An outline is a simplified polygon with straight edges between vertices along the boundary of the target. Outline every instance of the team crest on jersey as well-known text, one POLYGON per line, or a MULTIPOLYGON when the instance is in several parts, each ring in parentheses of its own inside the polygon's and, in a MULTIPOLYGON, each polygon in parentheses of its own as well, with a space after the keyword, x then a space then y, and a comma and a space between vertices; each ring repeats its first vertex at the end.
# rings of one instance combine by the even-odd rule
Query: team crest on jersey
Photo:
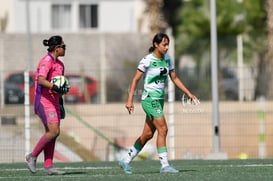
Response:
POLYGON ((155 62, 152 63, 153 66, 157 66, 157 63, 155 62))
POLYGON ((49 115, 50 119, 54 119, 55 117, 55 116, 54 112, 49 112, 49 115))
POLYGON ((43 69, 45 66, 46 68, 46 64, 42 64, 39 66, 43 69))

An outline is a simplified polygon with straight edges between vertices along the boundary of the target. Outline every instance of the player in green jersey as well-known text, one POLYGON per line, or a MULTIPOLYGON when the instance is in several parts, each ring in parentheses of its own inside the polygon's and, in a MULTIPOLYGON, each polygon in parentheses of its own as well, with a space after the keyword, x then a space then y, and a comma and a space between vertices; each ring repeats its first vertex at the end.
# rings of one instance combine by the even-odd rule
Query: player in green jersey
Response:
POLYGON ((139 64, 135 75, 132 81, 126 106, 126 107, 130 115, 133 110, 134 110, 133 97, 138 81, 139 81, 143 75, 144 80, 144 90, 142 96, 142 107, 146 114, 146 118, 145 123, 142 134, 135 142, 133 146, 130 148, 128 153, 125 158, 119 161, 119 164, 122 168, 126 174, 132 174, 131 170, 130 163, 141 150, 144 146, 153 136, 156 130, 158 131, 157 140, 157 149, 161 165, 160 173, 175 173, 180 172, 168 164, 168 156, 166 144, 166 138, 168 129, 166 121, 163 113, 164 99, 164 89, 166 80, 169 75, 174 84, 183 92, 194 102, 199 102, 197 98, 186 88, 182 82, 176 75, 173 64, 170 57, 167 53, 169 46, 169 39, 167 35, 163 33, 159 33, 154 36, 153 40, 153 44, 149 50, 150 54, 149 54, 142 59, 139 64))

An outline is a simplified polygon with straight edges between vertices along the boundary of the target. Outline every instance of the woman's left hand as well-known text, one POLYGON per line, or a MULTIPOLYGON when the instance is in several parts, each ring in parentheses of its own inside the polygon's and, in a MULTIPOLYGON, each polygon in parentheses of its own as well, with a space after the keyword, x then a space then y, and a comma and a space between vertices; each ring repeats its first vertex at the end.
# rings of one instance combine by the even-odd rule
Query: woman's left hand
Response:
POLYGON ((196 105, 200 104, 200 102, 198 98, 194 95, 190 93, 189 92, 188 96, 194 103, 196 105))

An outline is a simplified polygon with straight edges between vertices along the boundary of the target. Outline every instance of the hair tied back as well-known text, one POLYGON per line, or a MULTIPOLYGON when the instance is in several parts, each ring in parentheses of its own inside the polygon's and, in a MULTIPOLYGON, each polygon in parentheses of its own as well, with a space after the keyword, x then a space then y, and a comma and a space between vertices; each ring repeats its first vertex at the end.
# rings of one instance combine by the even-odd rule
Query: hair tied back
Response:
POLYGON ((49 40, 43 40, 43 45, 45 46, 49 46, 49 40))

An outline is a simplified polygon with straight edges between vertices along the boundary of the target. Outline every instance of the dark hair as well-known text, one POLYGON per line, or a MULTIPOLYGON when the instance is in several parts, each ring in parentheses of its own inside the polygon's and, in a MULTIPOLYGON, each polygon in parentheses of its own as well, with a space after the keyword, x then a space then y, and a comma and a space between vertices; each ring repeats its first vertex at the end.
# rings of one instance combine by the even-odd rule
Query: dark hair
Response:
POLYGON ((169 38, 167 34, 162 33, 158 33, 154 36, 153 40, 153 44, 149 49, 149 53, 153 52, 155 48, 155 44, 154 46, 155 43, 160 44, 162 42, 163 38, 166 38, 169 42, 169 38))
POLYGON ((56 46, 61 45, 63 40, 61 36, 57 35, 51 37, 47 40, 45 40, 47 39, 43 40, 43 44, 44 46, 48 46, 50 47, 46 50, 49 52, 50 52, 54 50, 56 46))

